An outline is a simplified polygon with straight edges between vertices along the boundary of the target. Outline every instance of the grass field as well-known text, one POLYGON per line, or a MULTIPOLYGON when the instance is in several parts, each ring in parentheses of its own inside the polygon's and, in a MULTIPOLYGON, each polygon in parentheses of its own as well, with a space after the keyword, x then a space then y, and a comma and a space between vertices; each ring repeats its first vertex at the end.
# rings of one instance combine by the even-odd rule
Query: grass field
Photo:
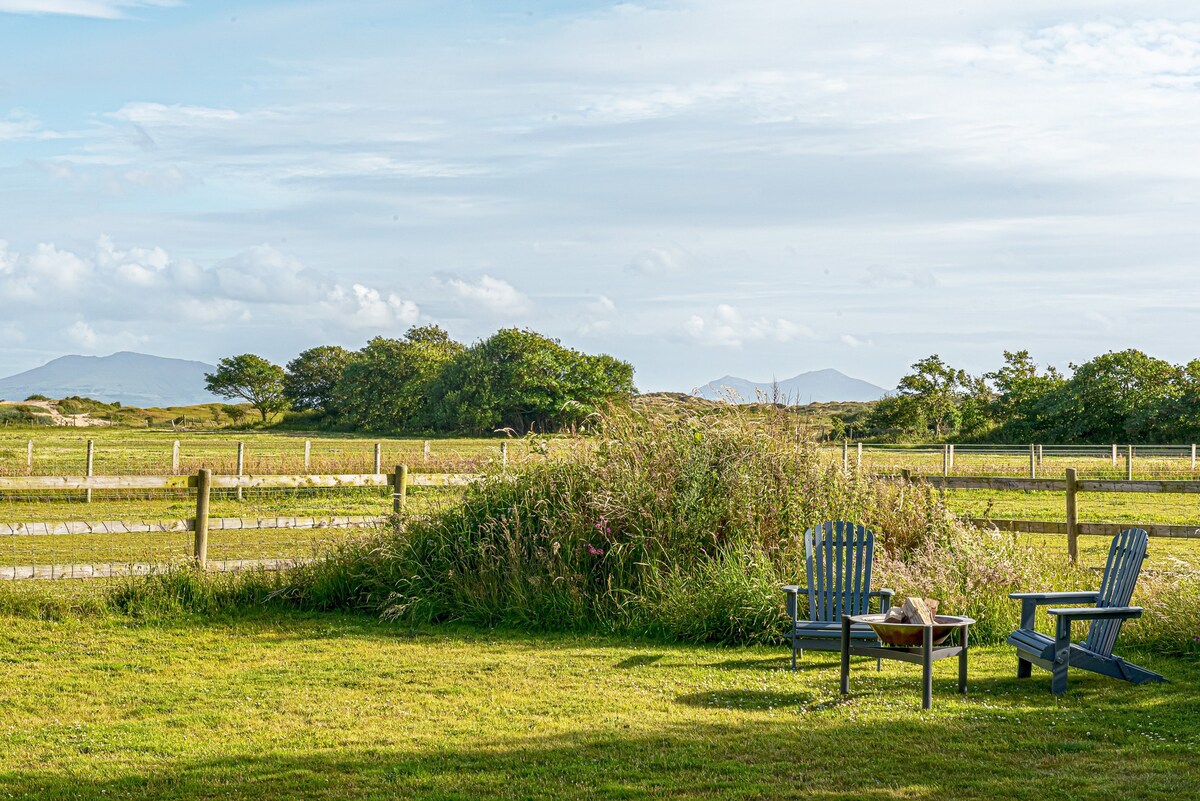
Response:
POLYGON ((218 621, 194 619, 136 621, 121 617, 50 622, 5 617, 0 627, 0 796, 33 799, 168 798, 378 798, 694 798, 1031 799, 1193 799, 1200 784, 1199 666, 1192 661, 1131 655, 1172 678, 1173 684, 1138 687, 1078 672, 1062 700, 1049 694, 1047 674, 1017 682, 1012 652, 1002 647, 973 652, 970 695, 956 697, 954 660, 937 663, 932 712, 919 710, 919 673, 913 666, 886 662, 881 674, 866 660, 853 665, 851 696, 839 696, 836 655, 806 655, 799 672, 787 670, 787 649, 690 647, 573 636, 543 636, 437 628, 413 631, 357 616, 262 613, 218 621))
MULTIPOLYGON (((84 475, 88 440, 94 440, 94 472, 98 475, 171 475, 173 442, 180 441, 179 473, 191 475, 203 466, 228 475, 236 472, 237 442, 245 442, 244 473, 251 474, 335 473, 373 473, 375 444, 380 443, 382 468, 387 473, 403 462, 415 471, 442 472, 470 472, 499 457, 504 438, 384 438, 338 434, 286 434, 252 431, 179 432, 114 428, 40 428, 0 431, 0 475, 84 475), (304 442, 311 442, 309 470, 304 467, 304 442), (28 444, 33 441, 33 459, 30 467, 28 444), (430 442, 429 460, 425 458, 424 442, 430 442)), ((520 459, 530 449, 525 439, 508 440, 509 459, 520 459)))
MULTIPOLYGON (((0 475, 47 474, 80 475, 86 467, 86 440, 94 440, 96 474, 170 474, 173 442, 180 441, 180 473, 193 473, 204 465, 220 473, 236 473, 237 441, 245 442, 245 473, 304 472, 304 444, 310 442, 309 473, 372 472, 375 443, 381 444, 384 471, 404 462, 415 472, 475 471, 500 458, 501 439, 431 439, 429 460, 424 457, 425 439, 381 439, 342 435, 206 432, 118 429, 35 428, 0 433, 0 475), (28 439, 35 441, 33 467, 28 466, 28 439)), ((0 523, 87 521, 166 522, 194 516, 194 498, 182 491, 95 491, 89 505, 80 493, 3 494, 0 498, 0 523)), ((0 566, 113 562, 175 562, 190 556, 192 536, 185 532, 73 535, 49 537, 0 537, 0 566)), ((378 489, 245 491, 240 502, 232 492, 213 493, 212 516, 250 518, 281 516, 318 517, 385 514, 390 508, 390 492, 378 489)), ((1082 493, 1079 502, 1079 519, 1093 522, 1194 524, 1200 528, 1200 495, 1082 493)), ((315 549, 354 531, 288 529, 211 532, 210 555, 217 560, 311 556, 315 549)), ((1061 521, 1066 517, 1063 493, 974 490, 952 490, 945 495, 952 510, 970 517, 1061 521)), ((864 469, 895 474, 902 466, 920 473, 941 474, 941 453, 908 449, 876 450, 864 449, 864 469)), ((967 450, 956 452, 955 474, 1024 475, 1028 470, 1028 454, 967 450)), ((1114 472, 1108 459, 1084 455, 1064 455, 1047 446, 1040 474, 1058 476, 1064 463, 1075 464, 1090 475, 1123 476, 1123 466, 1114 472)), ((1155 540, 1149 567, 1171 570, 1174 558, 1200 564, 1200 540, 1155 540)), ((1161 449, 1135 462, 1149 474, 1190 478, 1190 453, 1177 447, 1168 458, 1161 449)), ((536 457, 546 440, 508 440, 510 462, 536 457)), ((1103 564, 1107 543, 1100 538, 1082 539, 1084 564, 1103 564)), ((414 490, 409 500, 416 505, 452 502, 454 492, 414 490)), ((1030 536, 1032 544, 1065 552, 1064 537, 1030 536)), ((831 460, 841 460, 841 448, 826 451, 831 460)))

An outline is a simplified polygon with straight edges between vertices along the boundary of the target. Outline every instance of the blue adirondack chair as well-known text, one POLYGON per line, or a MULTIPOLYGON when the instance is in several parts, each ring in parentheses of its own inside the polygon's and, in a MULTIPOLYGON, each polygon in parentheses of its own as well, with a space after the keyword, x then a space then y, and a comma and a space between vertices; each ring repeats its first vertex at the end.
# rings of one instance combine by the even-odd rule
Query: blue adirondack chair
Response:
MULTIPOLYGON (((792 585, 782 587, 787 596, 787 610, 791 617, 792 668, 796 668, 797 655, 806 647, 813 650, 841 651, 842 615, 869 614, 870 599, 878 597, 885 612, 895 591, 886 588, 875 591, 870 590, 875 535, 863 526, 847 521, 828 521, 804 532, 807 587, 792 585), (798 599, 801 594, 807 597, 807 617, 803 614, 798 599)), ((862 624, 855 624, 851 630, 851 641, 880 642, 872 629, 862 624)))
POLYGON ((1099 590, 1094 592, 1016 593, 1008 597, 1021 601, 1021 627, 1007 638, 1007 642, 1018 649, 1018 678, 1030 677, 1033 663, 1052 672, 1051 690, 1055 694, 1066 693, 1068 667, 1075 667, 1139 684, 1168 681, 1160 674, 1132 664, 1111 653, 1124 620, 1140 617, 1143 609, 1128 605, 1148 546, 1148 534, 1143 530, 1134 528, 1122 531, 1113 540, 1099 590), (1056 619, 1056 635, 1052 637, 1035 631, 1036 608, 1043 605, 1056 605, 1046 611, 1056 619), (1071 642, 1071 623, 1077 619, 1092 622, 1088 636, 1082 644, 1071 642), (1093 604, 1087 607, 1063 607, 1062 604, 1093 604))

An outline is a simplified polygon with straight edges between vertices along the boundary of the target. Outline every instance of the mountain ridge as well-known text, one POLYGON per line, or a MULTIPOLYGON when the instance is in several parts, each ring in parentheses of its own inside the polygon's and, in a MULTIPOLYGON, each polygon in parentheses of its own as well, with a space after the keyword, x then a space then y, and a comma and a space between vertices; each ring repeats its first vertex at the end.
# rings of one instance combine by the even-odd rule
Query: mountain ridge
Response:
POLYGON ((107 403, 120 403, 125 406, 154 407, 189 405, 215 402, 223 400, 205 390, 204 374, 214 372, 216 366, 201 362, 122 351, 106 356, 67 355, 52 360, 41 366, 0 379, 0 398, 19 401, 35 394, 56 398, 76 396, 87 397, 107 403))
POLYGON ((783 402, 796 405, 815 403, 846 401, 864 402, 877 400, 887 393, 885 389, 866 381, 848 376, 832 367, 797 374, 791 378, 777 381, 758 382, 731 375, 727 375, 697 387, 694 392, 701 397, 713 400, 724 400, 735 403, 754 403, 761 397, 769 401, 777 398, 783 402))

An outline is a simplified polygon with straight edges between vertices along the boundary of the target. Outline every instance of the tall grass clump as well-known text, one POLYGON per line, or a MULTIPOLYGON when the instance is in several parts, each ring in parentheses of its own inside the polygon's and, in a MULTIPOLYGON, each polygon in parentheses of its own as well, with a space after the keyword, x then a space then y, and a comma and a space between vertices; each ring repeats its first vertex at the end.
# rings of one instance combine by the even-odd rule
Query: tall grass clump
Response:
POLYGON ((1009 539, 961 526, 929 488, 875 480, 823 458, 804 432, 785 418, 731 415, 679 420, 626 410, 609 412, 598 424, 598 435, 548 454, 545 460, 491 473, 468 489, 462 503, 430 515, 401 517, 397 527, 344 547, 300 576, 286 592, 296 603, 312 608, 358 608, 416 624, 444 621, 529 628, 621 631, 694 641, 755 642, 780 641, 787 628, 780 586, 804 578, 803 531, 831 518, 860 521, 878 533, 876 586, 892 583, 899 592, 942 598, 944 610, 979 618, 978 639, 995 641, 1012 629, 1017 609, 1003 597, 1008 591, 1062 586, 1030 550, 1009 539))

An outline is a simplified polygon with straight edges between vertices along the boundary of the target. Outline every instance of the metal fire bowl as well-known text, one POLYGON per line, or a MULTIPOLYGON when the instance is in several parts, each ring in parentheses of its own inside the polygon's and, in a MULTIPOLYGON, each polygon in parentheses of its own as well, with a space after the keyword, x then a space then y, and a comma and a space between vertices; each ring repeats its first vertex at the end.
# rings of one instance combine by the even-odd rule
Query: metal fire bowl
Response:
MULTIPOLYGON (((917 623, 884 623, 885 614, 868 614, 851 617, 852 622, 868 624, 884 644, 894 646, 920 646, 923 641, 924 626, 917 623)), ((974 624, 974 620, 968 617, 936 615, 933 630, 933 645, 941 645, 954 629, 966 624, 974 624)))

